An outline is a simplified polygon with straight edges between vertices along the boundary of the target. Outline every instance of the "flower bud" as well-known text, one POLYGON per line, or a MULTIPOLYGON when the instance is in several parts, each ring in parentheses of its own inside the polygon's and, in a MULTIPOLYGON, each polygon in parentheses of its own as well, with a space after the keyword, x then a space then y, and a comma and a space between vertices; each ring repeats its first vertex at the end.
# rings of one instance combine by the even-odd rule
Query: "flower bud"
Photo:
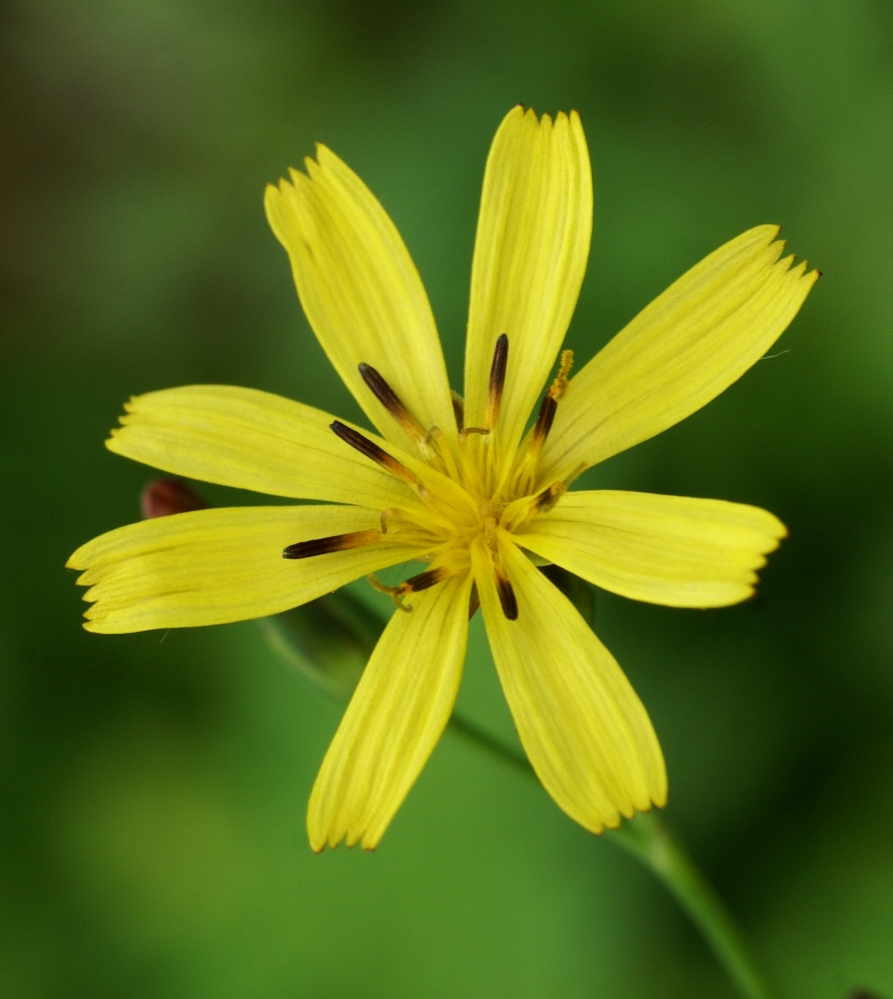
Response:
POLYGON ((270 645, 317 687, 338 700, 349 701, 387 621, 351 594, 341 590, 318 598, 308 603, 260 621, 260 625, 270 645))
POLYGON ((150 519, 209 508, 210 504, 179 479, 173 478, 152 480, 143 490, 140 499, 143 519, 150 519))

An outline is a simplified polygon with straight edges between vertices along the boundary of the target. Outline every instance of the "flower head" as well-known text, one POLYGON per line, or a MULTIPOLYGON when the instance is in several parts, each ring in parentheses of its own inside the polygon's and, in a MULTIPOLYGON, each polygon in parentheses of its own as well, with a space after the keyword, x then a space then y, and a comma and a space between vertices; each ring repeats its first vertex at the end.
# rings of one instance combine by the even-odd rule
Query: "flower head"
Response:
POLYGON ((276 395, 228 386, 191 386, 136 396, 107 444, 110 450, 175 474, 324 504, 199 510, 123 527, 82 546, 69 560, 88 589, 87 629, 109 633, 237 621, 283 611, 392 564, 416 559, 427 568, 389 591, 397 604, 329 749, 311 796, 307 825, 314 850, 342 841, 374 849, 434 747, 452 711, 465 656, 468 615, 480 604, 499 676, 526 752, 545 787, 566 813, 594 832, 666 800, 666 775, 660 748, 645 710, 616 662, 571 604, 534 565, 535 556, 627 597, 675 606, 723 606, 750 596, 760 566, 786 530, 773 515, 754 507, 715 500, 569 488, 581 471, 669 427, 713 399, 765 353, 792 320, 818 275, 785 257, 776 226, 754 227, 709 255, 648 306, 572 378, 572 352, 558 354, 580 290, 589 250, 592 213, 591 170, 578 114, 540 117, 519 107, 505 116, 487 161, 472 272, 463 399, 451 392, 430 306, 417 272, 391 220, 359 178, 327 148, 265 194, 269 222, 289 256, 302 306, 322 346, 378 434, 276 395))

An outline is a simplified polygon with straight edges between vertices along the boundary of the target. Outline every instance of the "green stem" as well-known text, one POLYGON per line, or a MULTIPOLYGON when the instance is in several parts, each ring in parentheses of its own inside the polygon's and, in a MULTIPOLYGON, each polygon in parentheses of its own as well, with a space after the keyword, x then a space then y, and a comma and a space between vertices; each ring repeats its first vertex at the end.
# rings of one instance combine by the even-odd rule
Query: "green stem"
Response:
MULTIPOLYGON (((740 932, 714 891, 670 830, 665 820, 658 812, 639 813, 633 820, 624 821, 618 829, 608 831, 606 838, 623 848, 650 869, 676 899, 704 936, 720 963, 745 999, 772 999, 772 994, 754 963, 740 932)), ((468 721, 454 714, 450 721, 450 727, 528 775, 534 775, 533 769, 525 757, 468 721)))
POLYGON ((609 838, 638 859, 654 873, 676 899, 701 932, 741 994, 748 999, 771 999, 772 993, 755 964, 740 931, 716 894, 669 828, 664 817, 654 811, 638 815, 609 834, 609 838))
POLYGON ((483 729, 454 712, 449 721, 449 728, 476 743, 480 746, 487 749, 527 775, 535 777, 535 773, 527 758, 522 753, 507 746, 499 739, 488 733, 483 729))

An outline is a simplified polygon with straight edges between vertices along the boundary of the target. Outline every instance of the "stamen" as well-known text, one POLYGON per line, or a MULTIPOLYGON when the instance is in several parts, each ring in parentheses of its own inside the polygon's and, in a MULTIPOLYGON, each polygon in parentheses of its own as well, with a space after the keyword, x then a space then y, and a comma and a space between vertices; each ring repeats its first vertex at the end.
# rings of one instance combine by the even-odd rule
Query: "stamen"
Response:
POLYGON ((485 436, 490 434, 490 429, 478 427, 469 427, 460 431, 459 436, 459 441, 464 444, 469 435, 478 435, 485 436))
POLYGON ((534 498, 533 503, 533 514, 550 511, 567 490, 574 480, 588 467, 584 463, 577 466, 575 470, 564 479, 553 483, 534 498))
POLYGON ((428 431, 421 446, 423 452, 439 460, 441 468, 447 475, 455 481, 460 481, 460 474, 453 454, 445 439, 443 432, 436 426, 432 426, 428 431))
POLYGON ((486 420, 486 426, 491 429, 495 429, 499 415, 505 382, 508 352, 508 336, 503 332, 496 341, 490 374, 488 404, 486 420))
POLYGON ((568 488, 564 482, 557 482, 552 484, 535 497, 533 505, 535 513, 542 513, 550 511, 568 488))
POLYGON ((549 512, 567 491, 572 482, 588 467, 582 463, 565 479, 552 483, 535 495, 522 496, 508 504, 502 514, 500 526, 510 533, 517 533, 530 521, 539 514, 549 512))
POLYGON ((407 595, 425 590, 448 578, 450 574, 445 568, 441 567, 427 570, 414 576, 395 586, 389 586, 380 582, 373 574, 366 578, 376 591, 390 595, 399 609, 406 611, 412 611, 412 607, 404 603, 404 599, 407 595))
POLYGON ((402 586, 407 588, 406 592, 419 592, 429 588, 444 580, 449 576, 449 572, 444 568, 434 568, 422 572, 405 581, 402 586))
POLYGON ((518 607, 516 597, 511 583, 502 566, 498 563, 494 563, 497 590, 503 612, 507 620, 513 621, 518 619, 518 607))
POLYGON ((424 487, 418 479, 402 464, 359 432, 336 420, 330 426, 333 432, 346 443, 397 477, 418 489, 424 494, 424 487))
POLYGON ((553 424, 557 409, 557 400, 549 390, 543 398, 533 433, 533 446, 539 450, 547 438, 553 424))
POLYGON ((451 399, 458 430, 461 431, 464 425, 464 400, 462 396, 458 394, 455 390, 451 390, 451 399))
POLYGON ((568 386, 568 375, 573 363, 573 350, 564 350, 561 355, 559 371, 543 399, 533 433, 532 446, 538 456, 552 427, 557 410, 557 403, 563 398, 568 386))
POLYGON ((371 366, 361 362, 358 366, 361 376, 366 384, 399 425, 417 442, 422 442, 425 438, 425 432, 378 371, 371 366))
POLYGON ((563 350, 561 355, 559 371, 550 388, 549 392, 555 397, 556 401, 560 401, 566 392, 569 382, 568 376, 573 364, 574 358, 573 350, 563 350))
POLYGON ((424 511, 419 522, 419 511, 412 512, 398 507, 389 507, 382 511, 379 518, 380 538, 391 537, 396 534, 401 542, 422 549, 434 550, 443 540, 444 526, 440 525, 433 510, 429 509, 424 511))
POLYGON ((375 530, 367 530, 321 538, 295 543, 285 548, 281 556, 286 559, 302 559, 350 549, 373 543, 379 540, 382 532, 375 530))

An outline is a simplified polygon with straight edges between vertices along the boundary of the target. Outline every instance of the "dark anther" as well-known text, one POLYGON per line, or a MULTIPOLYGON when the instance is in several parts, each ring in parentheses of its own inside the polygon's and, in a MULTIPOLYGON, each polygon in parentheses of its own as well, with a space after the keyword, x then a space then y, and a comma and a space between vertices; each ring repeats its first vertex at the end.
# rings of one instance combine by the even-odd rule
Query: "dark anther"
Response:
POLYGON ((557 410, 557 401, 551 392, 547 392, 543 399, 533 433, 534 439, 539 442, 544 442, 550 432, 557 410))
POLYGON ((561 353, 559 370, 554 380, 543 398, 533 433, 533 446, 537 454, 542 447, 552 427, 557 410, 557 405, 566 393, 569 384, 568 376, 573 363, 573 351, 566 350, 561 353))
POLYGON ((290 545, 284 549, 282 556, 286 559, 302 559, 336 552, 358 547, 375 542, 380 539, 380 532, 376 530, 370 530, 343 534, 300 542, 290 545))
POLYGON ((534 508, 536 512, 547 512, 552 509, 557 502, 566 493, 567 486, 565 482, 558 482, 551 485, 545 489, 535 497, 534 504, 534 508))
POLYGON ((508 352, 508 336, 503 333, 497 338, 490 372, 488 405, 486 426, 494 430, 497 423, 503 394, 506 372, 508 352))
POLYGON ((381 403, 393 417, 416 441, 425 439, 425 432, 389 385, 377 370, 371 366, 361 362, 358 366, 361 376, 366 384, 381 403))
POLYGON ((514 590, 510 581, 501 567, 497 565, 496 570, 496 577, 497 591, 505 618, 511 621, 517 620, 518 616, 518 607, 514 590))
POLYGON ((464 427, 464 399, 456 391, 451 391, 451 399, 458 430, 461 431, 464 427))
POLYGON ((442 568, 435 568, 423 572, 407 579, 404 583, 407 592, 418 592, 430 588, 448 577, 448 572, 442 568))
POLYGON ((398 461, 359 432, 336 420, 330 426, 333 432, 346 443, 399 478, 413 485, 417 485, 416 477, 398 461))

